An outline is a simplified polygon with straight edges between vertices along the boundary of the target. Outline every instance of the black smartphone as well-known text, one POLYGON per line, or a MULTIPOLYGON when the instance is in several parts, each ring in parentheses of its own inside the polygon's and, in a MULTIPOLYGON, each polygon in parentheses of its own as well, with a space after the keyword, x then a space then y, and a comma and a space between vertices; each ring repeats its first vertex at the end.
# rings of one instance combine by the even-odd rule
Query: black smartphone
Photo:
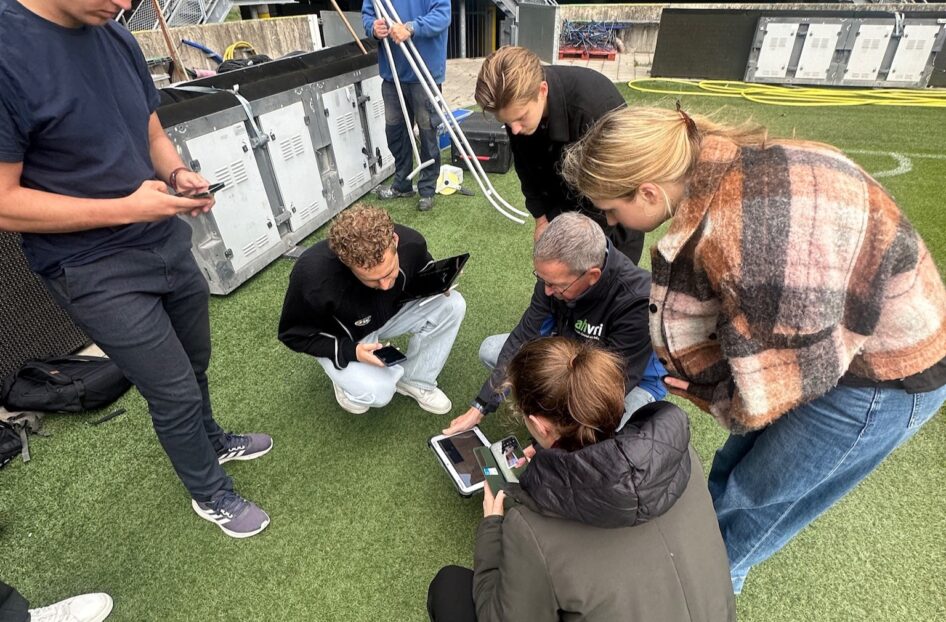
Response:
POLYGON ((372 352, 372 353, 387 366, 391 366, 406 360, 406 356, 396 348, 392 346, 386 346, 372 352))
POLYGON ((176 196, 199 199, 204 198, 208 198, 226 186, 225 182, 218 182, 210 185, 206 192, 199 193, 192 195, 187 195, 180 192, 176 193, 176 196))

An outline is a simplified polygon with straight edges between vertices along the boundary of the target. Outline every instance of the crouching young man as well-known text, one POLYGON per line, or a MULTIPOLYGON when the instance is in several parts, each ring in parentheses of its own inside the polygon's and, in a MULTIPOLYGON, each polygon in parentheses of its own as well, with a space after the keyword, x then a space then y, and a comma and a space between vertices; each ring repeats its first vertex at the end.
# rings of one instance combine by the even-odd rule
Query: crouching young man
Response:
POLYGON ((437 378, 445 363, 465 314, 465 300, 457 292, 402 304, 405 287, 432 259, 423 236, 415 230, 394 223, 385 210, 358 204, 341 213, 331 225, 327 238, 304 252, 292 270, 279 327, 279 339, 293 350, 313 355, 332 381, 336 399, 344 410, 357 414, 388 405, 395 392, 414 398, 423 410, 437 414, 450 413, 452 403, 437 386, 437 378), (388 367, 374 354, 386 340, 410 333, 411 337, 404 362, 388 367))

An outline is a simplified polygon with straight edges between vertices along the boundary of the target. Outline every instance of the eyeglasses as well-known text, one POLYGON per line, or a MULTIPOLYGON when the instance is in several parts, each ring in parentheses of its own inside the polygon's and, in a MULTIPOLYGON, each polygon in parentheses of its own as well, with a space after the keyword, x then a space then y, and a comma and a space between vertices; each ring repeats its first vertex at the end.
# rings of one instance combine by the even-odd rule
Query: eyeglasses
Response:
POLYGON ((537 271, 533 270, 532 272, 535 278, 546 287, 547 287, 560 296, 564 296, 565 293, 587 273, 587 270, 580 275, 567 286, 563 289, 559 287, 550 284, 540 277, 537 271))

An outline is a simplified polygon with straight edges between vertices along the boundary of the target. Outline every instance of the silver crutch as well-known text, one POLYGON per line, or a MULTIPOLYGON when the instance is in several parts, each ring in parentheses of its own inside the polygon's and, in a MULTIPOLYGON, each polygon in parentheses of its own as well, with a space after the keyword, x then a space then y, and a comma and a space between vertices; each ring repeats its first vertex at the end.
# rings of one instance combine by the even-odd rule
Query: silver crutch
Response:
MULTIPOLYGON (((418 162, 418 166, 407 176, 407 180, 412 180, 421 170, 434 164, 434 158, 422 163, 417 143, 414 133, 405 99, 403 94, 401 84, 390 46, 389 37, 385 37, 382 42, 392 73, 404 121, 407 126, 408 134, 414 158, 418 162)), ((377 0, 374 0, 375 13, 380 18, 380 14, 377 0)))
MULTIPOLYGON (((529 217, 528 213, 520 211, 512 206, 499 195, 487 177, 461 129, 458 122, 453 117, 425 63, 411 40, 407 39, 401 49, 416 75, 421 79, 420 83, 429 99, 434 103, 442 122, 456 145, 460 147, 461 156, 482 191, 495 209, 508 218, 520 224, 524 222, 523 217, 529 217)), ((398 15, 389 0, 382 0, 383 4, 378 2, 376 9, 388 23, 401 23, 398 15), (396 19, 391 19, 391 12, 396 19)))

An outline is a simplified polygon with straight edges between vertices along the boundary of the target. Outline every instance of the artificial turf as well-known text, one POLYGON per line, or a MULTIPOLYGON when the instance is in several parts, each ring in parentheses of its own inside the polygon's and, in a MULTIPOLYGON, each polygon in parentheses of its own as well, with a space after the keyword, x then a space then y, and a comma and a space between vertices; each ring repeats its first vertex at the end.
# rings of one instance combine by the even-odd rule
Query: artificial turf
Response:
MULTIPOLYGON (((114 406, 128 408, 127 414, 95 428, 88 423, 99 414, 48 416, 49 438, 33 438, 31 463, 14 462, 0 473, 0 579, 16 586, 37 606, 84 591, 105 590, 116 599, 111 620, 424 620, 427 583, 443 564, 471 565, 474 531, 481 514, 480 499, 460 499, 425 445, 450 419, 421 412, 410 399, 397 395, 387 408, 357 417, 337 407, 328 381, 313 359, 291 352, 276 340, 276 328, 291 261, 276 261, 228 297, 211 300, 214 355, 210 376, 217 419, 231 431, 266 431, 275 438, 275 450, 258 461, 227 464, 240 492, 270 512, 273 523, 260 535, 244 541, 231 540, 211 524, 197 518, 154 435, 143 399, 133 390, 114 406)), ((794 539, 784 550, 752 571, 737 602, 741 620, 762 622, 867 620, 920 622, 946 619, 946 512, 942 484, 946 470, 946 421, 941 413, 844 500, 794 539)), ((455 403, 454 415, 464 410, 486 375, 476 356, 481 339, 513 327, 531 295, 530 226, 517 226, 493 211, 482 197, 440 197, 433 212, 419 214, 410 199, 385 203, 395 219, 424 233, 436 258, 467 250, 473 254, 459 288, 468 302, 467 316, 439 382, 455 403)), ((724 121, 752 117, 770 127, 773 134, 824 140, 847 150, 871 172, 896 168, 894 157, 865 151, 933 155, 912 158, 912 172, 882 179, 924 237, 942 272, 946 272, 946 218, 940 185, 946 174, 946 129, 942 110, 917 108, 782 108, 744 102, 683 96, 686 110, 717 113, 724 121)), ((706 467, 726 434, 707 416, 684 404, 691 416, 693 441, 706 467)), ((518 182, 513 173, 492 178, 504 197, 521 206, 518 182)), ((493 416, 481 426, 492 439, 515 427, 501 416, 493 416)), ((625 91, 631 104, 672 105, 672 99, 625 91)), ((309 245, 324 236, 324 227, 305 242, 309 245)))

